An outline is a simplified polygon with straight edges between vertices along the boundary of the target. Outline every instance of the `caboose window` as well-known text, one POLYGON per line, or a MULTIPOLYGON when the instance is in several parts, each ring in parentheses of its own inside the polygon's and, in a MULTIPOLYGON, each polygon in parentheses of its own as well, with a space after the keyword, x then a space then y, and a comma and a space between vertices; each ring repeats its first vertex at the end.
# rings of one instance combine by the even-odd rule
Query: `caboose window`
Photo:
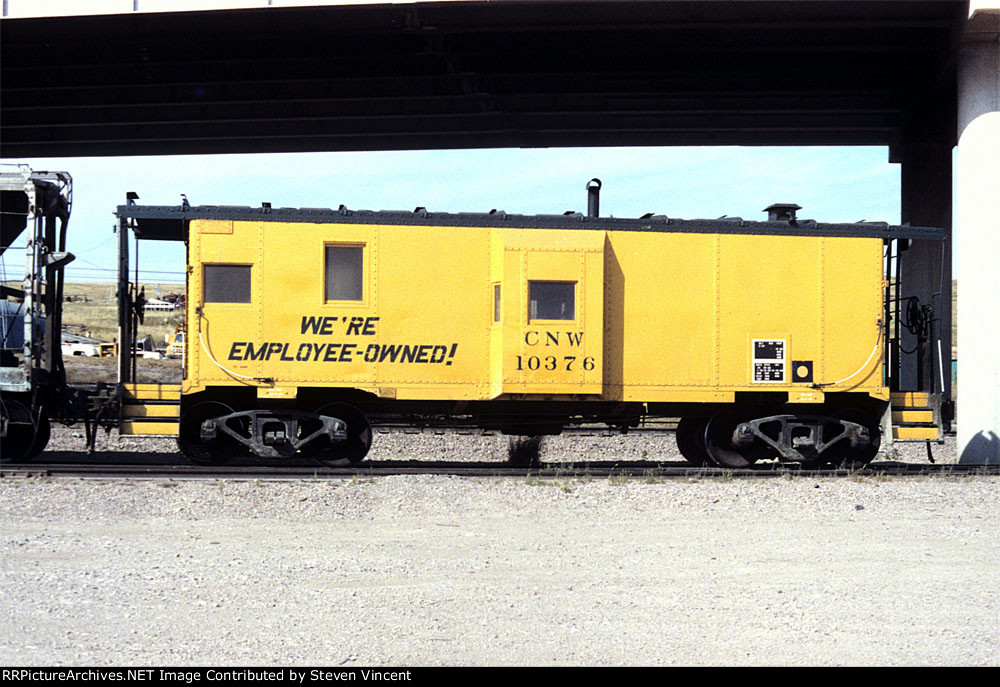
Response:
POLYGON ((575 320, 575 282, 529 281, 529 297, 530 305, 529 320, 575 320))
POLYGON ((363 274, 364 246, 358 245, 345 246, 341 245, 326 246, 325 283, 325 300, 330 301, 363 301, 363 274))
POLYGON ((204 303, 251 303, 251 265, 204 265, 204 303))
POLYGON ((496 323, 500 322, 501 316, 501 289, 500 284, 493 284, 494 292, 494 308, 493 321, 496 323))

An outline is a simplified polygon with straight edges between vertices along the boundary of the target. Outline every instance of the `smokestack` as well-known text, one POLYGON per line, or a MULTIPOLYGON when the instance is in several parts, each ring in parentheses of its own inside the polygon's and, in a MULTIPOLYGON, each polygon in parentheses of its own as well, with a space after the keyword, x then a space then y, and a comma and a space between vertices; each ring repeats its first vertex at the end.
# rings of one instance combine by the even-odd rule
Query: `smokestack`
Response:
POLYGON ((588 211, 587 213, 589 217, 599 217, 599 197, 602 184, 601 179, 594 178, 589 181, 586 186, 588 194, 588 211))

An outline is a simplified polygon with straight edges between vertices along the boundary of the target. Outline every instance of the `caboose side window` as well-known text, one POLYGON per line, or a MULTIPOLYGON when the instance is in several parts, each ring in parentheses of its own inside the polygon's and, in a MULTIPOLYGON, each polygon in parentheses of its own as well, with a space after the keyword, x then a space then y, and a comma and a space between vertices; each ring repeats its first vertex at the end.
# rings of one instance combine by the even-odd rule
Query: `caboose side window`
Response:
POLYGON ((529 281, 529 320, 575 320, 575 282, 533 281, 529 281))
POLYGON ((500 284, 493 284, 494 294, 494 310, 493 319, 494 323, 500 322, 501 316, 501 288, 500 284))
POLYGON ((205 264, 204 269, 204 303, 251 303, 251 265, 217 265, 205 264))
POLYGON ((364 245, 327 245, 326 249, 325 264, 325 301, 363 301, 363 279, 364 245))

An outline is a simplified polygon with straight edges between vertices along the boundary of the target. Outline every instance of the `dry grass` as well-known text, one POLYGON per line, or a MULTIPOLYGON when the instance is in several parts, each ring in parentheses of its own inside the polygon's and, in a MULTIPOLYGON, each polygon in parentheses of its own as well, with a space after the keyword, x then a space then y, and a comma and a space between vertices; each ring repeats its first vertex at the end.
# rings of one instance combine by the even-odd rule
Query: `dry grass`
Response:
MULTIPOLYGON (((111 284, 82 284, 70 283, 64 287, 64 296, 73 299, 63 303, 63 321, 65 331, 111 342, 117 339, 118 309, 115 293, 118 286, 111 284)), ((68 357, 65 361, 68 382, 75 383, 113 382, 117 379, 117 357, 100 358, 68 357)), ((167 312, 147 312, 138 328, 138 339, 149 335, 158 348, 164 348, 164 336, 174 332, 176 323, 183 321, 183 313, 179 311, 167 312)), ((181 360, 137 360, 137 381, 143 383, 173 383, 181 380, 181 360)), ((184 285, 172 284, 160 284, 160 294, 183 293, 184 285)), ((157 296, 157 283, 144 284, 147 299, 157 296)), ((4 282, 19 289, 20 282, 4 282)))
MULTIPOLYGON (((106 341, 113 341, 117 339, 118 312, 115 294, 117 286, 110 284, 67 284, 63 294, 74 299, 64 303, 63 325, 76 325, 68 330, 106 341)), ((117 357, 107 358, 72 358, 66 360, 67 380, 74 383, 91 383, 99 381, 113 381, 117 379, 117 357)), ((176 324, 183 322, 183 311, 166 312, 146 312, 137 332, 137 340, 149 335, 157 348, 164 348, 164 336, 174 332, 176 324)), ((137 383, 179 383, 181 378, 181 363, 180 359, 166 360, 145 360, 139 359, 136 368, 137 383)), ((170 284, 160 284, 160 294, 183 293, 184 285, 170 284)), ((144 284, 146 299, 157 297, 157 284, 144 284)))
MULTIPOLYGON (((117 285, 105 284, 67 284, 64 290, 64 296, 74 299, 64 303, 63 320, 64 326, 71 326, 70 331, 106 341, 114 341, 117 336, 118 307, 115 295, 117 285), (85 297, 86 301, 78 300, 85 297)), ((176 324, 183 321, 183 312, 145 312, 144 322, 138 326, 137 340, 149 335, 158 347, 163 347, 165 334, 173 333, 176 324)), ((162 295, 183 292, 183 285, 164 284, 159 287, 162 295)), ((157 284, 145 284, 146 299, 156 297, 157 284)))

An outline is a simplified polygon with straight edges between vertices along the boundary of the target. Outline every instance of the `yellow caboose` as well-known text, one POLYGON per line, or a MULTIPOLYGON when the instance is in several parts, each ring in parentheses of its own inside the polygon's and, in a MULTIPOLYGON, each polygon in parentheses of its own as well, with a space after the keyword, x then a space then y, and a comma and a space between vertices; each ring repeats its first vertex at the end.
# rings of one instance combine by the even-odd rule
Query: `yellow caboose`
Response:
POLYGON ((654 417, 679 417, 678 444, 689 461, 739 467, 767 458, 811 464, 866 462, 878 449, 881 417, 888 403, 885 243, 896 238, 942 238, 932 230, 873 223, 825 224, 795 218, 797 206, 771 205, 769 221, 681 220, 661 216, 621 219, 579 214, 524 216, 500 212, 459 214, 410 212, 214 207, 154 207, 131 204, 118 209, 139 235, 170 230, 188 242, 187 329, 179 436, 181 450, 196 462, 220 462, 242 451, 268 457, 309 455, 326 464, 342 465, 362 460, 372 442, 372 426, 405 424, 447 427, 477 427, 521 435, 554 434, 569 426, 598 423, 626 431, 654 417))

